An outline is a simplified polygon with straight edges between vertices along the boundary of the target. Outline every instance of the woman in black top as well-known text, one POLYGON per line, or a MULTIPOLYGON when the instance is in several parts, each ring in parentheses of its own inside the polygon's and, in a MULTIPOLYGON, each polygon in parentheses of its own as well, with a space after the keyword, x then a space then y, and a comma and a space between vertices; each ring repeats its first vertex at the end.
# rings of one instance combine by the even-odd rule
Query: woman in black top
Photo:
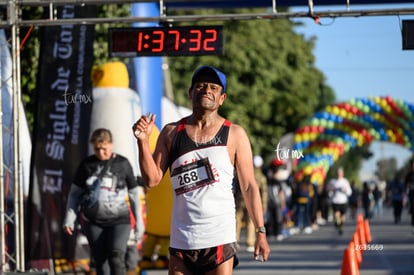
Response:
MULTIPOLYGON (((106 129, 98 129, 93 132, 90 142, 93 146, 95 154, 87 157, 80 163, 72 184, 68 199, 67 212, 64 224, 64 230, 69 236, 73 234, 76 221, 80 212, 82 227, 90 245, 92 259, 98 275, 104 274, 103 265, 108 260, 112 275, 126 275, 125 258, 127 243, 131 232, 130 211, 137 217, 138 209, 138 183, 134 176, 132 167, 127 158, 112 152, 112 133, 106 129)), ((135 228, 137 240, 145 229, 141 228, 135 228)))

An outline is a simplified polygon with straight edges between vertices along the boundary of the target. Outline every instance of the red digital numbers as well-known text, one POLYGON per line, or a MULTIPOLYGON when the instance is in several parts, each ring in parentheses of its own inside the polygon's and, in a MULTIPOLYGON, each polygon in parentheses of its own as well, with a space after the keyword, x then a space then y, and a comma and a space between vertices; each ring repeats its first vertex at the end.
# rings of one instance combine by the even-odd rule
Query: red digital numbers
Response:
POLYGON ((195 52, 200 51, 201 45, 202 32, 199 30, 190 30, 191 39, 190 37, 189 42, 192 46, 191 45, 188 49, 190 52, 197 51, 195 52))
POLYGON ((153 33, 152 46, 151 48, 152 52, 156 53, 158 52, 162 52, 164 48, 165 38, 164 31, 160 30, 154 30, 153 33))
POLYGON ((207 55, 212 54, 223 55, 223 35, 221 26, 192 26, 190 27, 164 27, 130 28, 115 28, 109 29, 109 52, 112 57, 118 56, 122 57, 145 56, 163 56, 207 55))
POLYGON ((215 49, 213 45, 214 45, 215 41, 217 41, 217 31, 215 30, 206 30, 206 38, 204 39, 203 48, 206 51, 214 51, 214 49, 215 49))
POLYGON ((180 32, 177 30, 168 30, 168 35, 173 37, 172 41, 173 40, 174 41, 173 46, 173 50, 178 51, 180 48, 180 32))
POLYGON ((142 40, 143 34, 142 32, 138 32, 138 36, 137 47, 137 52, 141 52, 142 50, 142 40))

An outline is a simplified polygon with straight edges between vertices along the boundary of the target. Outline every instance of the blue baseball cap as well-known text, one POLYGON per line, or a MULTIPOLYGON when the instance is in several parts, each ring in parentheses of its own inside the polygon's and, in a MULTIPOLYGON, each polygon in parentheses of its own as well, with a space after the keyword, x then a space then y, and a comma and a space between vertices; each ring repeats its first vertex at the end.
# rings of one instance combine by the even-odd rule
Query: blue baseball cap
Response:
POLYGON ((217 84, 223 87, 223 92, 226 92, 226 78, 225 74, 213 66, 205 65, 200 67, 193 73, 191 86, 193 86, 195 82, 204 81, 206 81, 217 84))

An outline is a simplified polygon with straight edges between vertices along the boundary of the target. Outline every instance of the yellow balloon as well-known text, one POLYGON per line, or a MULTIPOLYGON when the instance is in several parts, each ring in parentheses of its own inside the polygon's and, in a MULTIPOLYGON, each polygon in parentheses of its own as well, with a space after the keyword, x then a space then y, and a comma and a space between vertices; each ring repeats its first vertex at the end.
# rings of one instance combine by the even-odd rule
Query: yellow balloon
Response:
POLYGON ((317 182, 318 180, 318 178, 316 174, 312 174, 311 177, 311 182, 317 182))
POLYGON ((359 134, 358 133, 358 132, 354 130, 353 131, 352 130, 350 134, 353 138, 357 139, 359 134))
POLYGON ((330 106, 328 106, 325 108, 326 112, 331 113, 332 113, 332 106, 328 105, 330 106))
POLYGON ((340 111, 338 107, 336 106, 335 105, 332 109, 333 114, 338 115, 340 111))
POLYGON ((318 136, 320 134, 316 133, 310 133, 309 136, 310 141, 311 140, 315 140, 318 136))
POLYGON ((383 108, 387 105, 386 101, 384 100, 386 99, 380 98, 379 101, 380 106, 383 108))
POLYGON ((387 130, 386 131, 386 132, 390 140, 390 142, 394 142, 396 141, 396 137, 393 131, 389 129, 387 130))
POLYGON ((298 133, 294 135, 294 141, 298 143, 302 142, 303 140, 303 134, 299 133, 298 133))
POLYGON ((332 156, 334 161, 338 159, 339 155, 339 154, 338 150, 336 150, 332 152, 332 156))
POLYGON ((312 168, 312 167, 308 165, 309 166, 307 166, 302 170, 304 170, 304 174, 311 174, 312 168))

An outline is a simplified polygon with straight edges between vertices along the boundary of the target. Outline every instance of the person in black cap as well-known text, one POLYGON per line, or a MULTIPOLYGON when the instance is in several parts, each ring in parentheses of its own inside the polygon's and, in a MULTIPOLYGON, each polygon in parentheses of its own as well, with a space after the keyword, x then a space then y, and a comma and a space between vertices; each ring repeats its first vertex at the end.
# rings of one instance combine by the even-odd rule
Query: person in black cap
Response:
POLYGON ((254 174, 251 145, 245 130, 240 126, 232 123, 218 114, 218 110, 227 97, 226 75, 213 66, 202 66, 194 72, 188 94, 192 104, 192 114, 164 127, 160 133, 154 153, 150 150, 149 137, 156 117, 141 116, 132 128, 138 144, 140 168, 145 183, 150 188, 158 185, 169 168, 174 199, 173 203, 170 242, 170 251, 169 274, 203 274, 207 273, 230 274, 237 263, 235 204, 233 195, 234 187, 234 176, 237 172, 238 182, 250 216, 256 229, 256 237, 253 254, 256 260, 267 261, 270 253, 270 249, 266 237, 266 230, 264 226, 264 215, 260 193, 254 174))

